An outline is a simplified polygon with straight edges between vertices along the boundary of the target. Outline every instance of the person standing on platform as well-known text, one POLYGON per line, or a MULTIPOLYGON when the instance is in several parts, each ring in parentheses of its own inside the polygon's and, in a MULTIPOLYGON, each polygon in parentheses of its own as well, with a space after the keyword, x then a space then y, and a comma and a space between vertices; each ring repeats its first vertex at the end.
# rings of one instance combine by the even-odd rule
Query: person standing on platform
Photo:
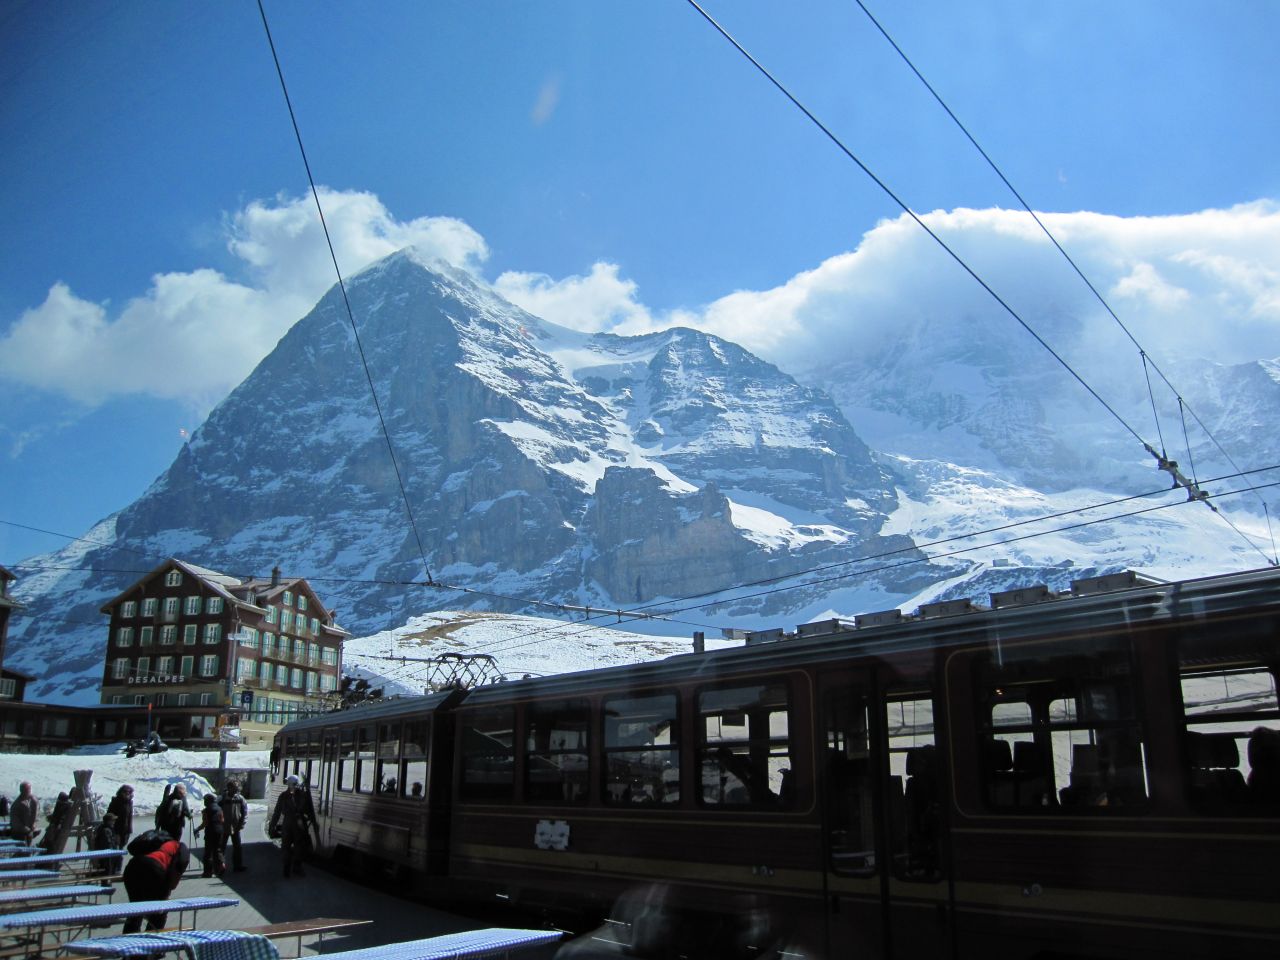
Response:
POLYGON ((11 804, 10 819, 10 833, 12 837, 17 839, 26 845, 30 844, 35 832, 35 826, 38 813, 38 803, 32 793, 31 783, 25 781, 20 784, 19 797, 11 804))
POLYGON ((225 845, 225 816, 214 794, 205 794, 203 799, 202 824, 194 829, 197 837, 203 830, 205 834, 205 844, 202 877, 209 878, 214 876, 221 877, 225 872, 225 862, 223 858, 223 849, 225 845))
MULTIPOLYGON (((187 846, 178 840, 171 839, 163 842, 158 848, 147 854, 132 857, 124 870, 123 881, 130 902, 150 900, 166 900, 178 885, 189 863, 190 855, 187 846)), ((167 912, 161 912, 145 916, 148 931, 164 928, 167 912)), ((122 932, 126 934, 137 932, 142 928, 144 916, 126 918, 122 932)))
MULTIPOLYGON (((92 850, 123 849, 123 845, 120 841, 115 828, 118 822, 117 815, 109 812, 104 815, 94 834, 90 845, 92 850)), ((122 858, 101 859, 93 870, 98 873, 108 875, 117 871, 122 863, 122 858)))
POLYGON ((286 791, 279 796, 269 825, 269 835, 282 837, 283 876, 287 878, 294 874, 303 875, 302 862, 311 849, 310 831, 315 827, 316 821, 314 809, 309 792, 303 789, 299 776, 290 773, 285 779, 286 791))
POLYGON ((120 849, 126 847, 132 835, 133 829, 133 804, 134 788, 127 784, 121 786, 109 803, 107 812, 116 816, 115 829, 120 849))
POLYGON ((156 826, 178 841, 183 837, 187 823, 193 817, 187 801, 185 784, 177 783, 156 812, 156 826))
POLYGON ((234 872, 242 872, 246 869, 243 863, 242 854, 241 835, 247 823, 247 803, 241 794, 238 780, 229 780, 225 787, 220 802, 226 822, 223 844, 223 858, 225 864, 225 851, 228 839, 232 847, 232 863, 234 872))

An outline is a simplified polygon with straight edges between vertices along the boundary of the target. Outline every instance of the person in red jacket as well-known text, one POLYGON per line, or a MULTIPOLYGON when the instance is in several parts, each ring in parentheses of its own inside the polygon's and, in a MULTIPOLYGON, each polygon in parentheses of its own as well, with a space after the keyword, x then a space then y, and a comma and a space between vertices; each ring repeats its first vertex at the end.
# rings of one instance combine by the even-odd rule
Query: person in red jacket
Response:
MULTIPOLYGON (((167 899, 180 881, 189 863, 190 855, 187 846, 178 840, 166 840, 158 849, 144 855, 132 857, 124 871, 123 881, 130 902, 167 899)), ((161 912, 145 916, 148 931, 164 928, 167 912, 161 912)), ((144 917, 136 916, 125 920, 122 932, 127 934, 140 931, 144 917)))

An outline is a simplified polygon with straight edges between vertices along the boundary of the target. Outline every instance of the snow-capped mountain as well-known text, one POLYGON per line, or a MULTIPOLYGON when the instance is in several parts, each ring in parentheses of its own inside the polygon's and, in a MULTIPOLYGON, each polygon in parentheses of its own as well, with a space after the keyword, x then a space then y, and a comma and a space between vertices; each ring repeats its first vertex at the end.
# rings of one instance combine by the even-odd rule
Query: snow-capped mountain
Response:
MULTIPOLYGON (((15 621, 7 662, 41 677, 31 695, 95 700, 107 628, 98 607, 164 557, 177 556, 237 576, 273 568, 311 579, 342 625, 357 635, 395 626, 430 609, 485 608, 537 612, 527 600, 609 609, 646 606, 878 554, 919 560, 905 531, 884 532, 905 479, 875 457, 828 395, 798 382, 732 343, 687 328, 641 337, 587 336, 552 325, 515 307, 473 276, 406 250, 380 261, 347 282, 360 347, 336 287, 294 326, 251 375, 216 408, 166 472, 134 504, 98 524, 83 543, 24 565, 19 588, 33 615, 15 621), (379 418, 379 407, 397 457, 393 468, 379 418), (374 406, 360 348, 379 401, 374 406)), ((810 619, 832 609, 829 584, 741 600, 722 594, 720 606, 682 619, 719 625, 769 626, 780 617, 810 619)), ((941 575, 922 564, 896 566, 854 582, 841 602, 883 607, 903 600, 941 575)), ((667 634, 692 630, 655 621, 648 629, 667 634)))

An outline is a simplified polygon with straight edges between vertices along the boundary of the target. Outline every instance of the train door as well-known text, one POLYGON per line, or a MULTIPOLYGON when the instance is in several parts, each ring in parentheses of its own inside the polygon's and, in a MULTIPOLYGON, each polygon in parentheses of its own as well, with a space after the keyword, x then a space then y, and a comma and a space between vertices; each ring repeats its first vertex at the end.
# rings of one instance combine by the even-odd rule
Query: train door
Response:
POLYGON ((338 744, 337 745, 338 731, 333 729, 323 731, 321 746, 319 778, 319 792, 318 815, 321 846, 327 848, 330 844, 330 830, 332 819, 329 815, 336 787, 338 744))
POLYGON ((874 701, 868 674, 828 674, 822 678, 818 709, 820 718, 818 779, 822 813, 827 928, 829 933, 828 956, 883 957, 885 952, 887 878, 884 872, 885 852, 884 833, 878 829, 882 804, 876 788, 879 750, 872 733, 874 701))
POLYGON ((952 938, 950 900, 945 843, 945 813, 941 751, 937 733, 932 684, 927 682, 904 683, 899 677, 881 688, 877 701, 878 715, 874 725, 884 765, 880 767, 882 778, 883 815, 881 821, 887 853, 885 865, 888 954, 896 958, 949 957, 952 938))

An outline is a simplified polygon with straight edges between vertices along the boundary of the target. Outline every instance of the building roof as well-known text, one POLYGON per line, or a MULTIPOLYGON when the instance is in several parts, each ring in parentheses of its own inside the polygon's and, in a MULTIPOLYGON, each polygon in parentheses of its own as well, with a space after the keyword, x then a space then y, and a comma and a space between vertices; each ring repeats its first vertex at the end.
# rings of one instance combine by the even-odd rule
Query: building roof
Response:
MULTIPOLYGON (((295 590, 299 584, 305 584, 308 593, 315 598, 318 606, 317 613, 324 613, 324 619, 329 619, 333 612, 327 609, 304 578, 264 578, 252 577, 244 580, 176 558, 170 558, 144 575, 101 607, 100 612, 108 615, 114 607, 137 589, 138 585, 173 567, 178 568, 224 598, 224 600, 239 607, 265 612, 255 599, 270 600, 287 590, 295 590), (244 593, 247 597, 236 596, 234 591, 244 593)), ((350 636, 349 632, 335 624, 322 624, 322 629, 344 636, 350 636)))

